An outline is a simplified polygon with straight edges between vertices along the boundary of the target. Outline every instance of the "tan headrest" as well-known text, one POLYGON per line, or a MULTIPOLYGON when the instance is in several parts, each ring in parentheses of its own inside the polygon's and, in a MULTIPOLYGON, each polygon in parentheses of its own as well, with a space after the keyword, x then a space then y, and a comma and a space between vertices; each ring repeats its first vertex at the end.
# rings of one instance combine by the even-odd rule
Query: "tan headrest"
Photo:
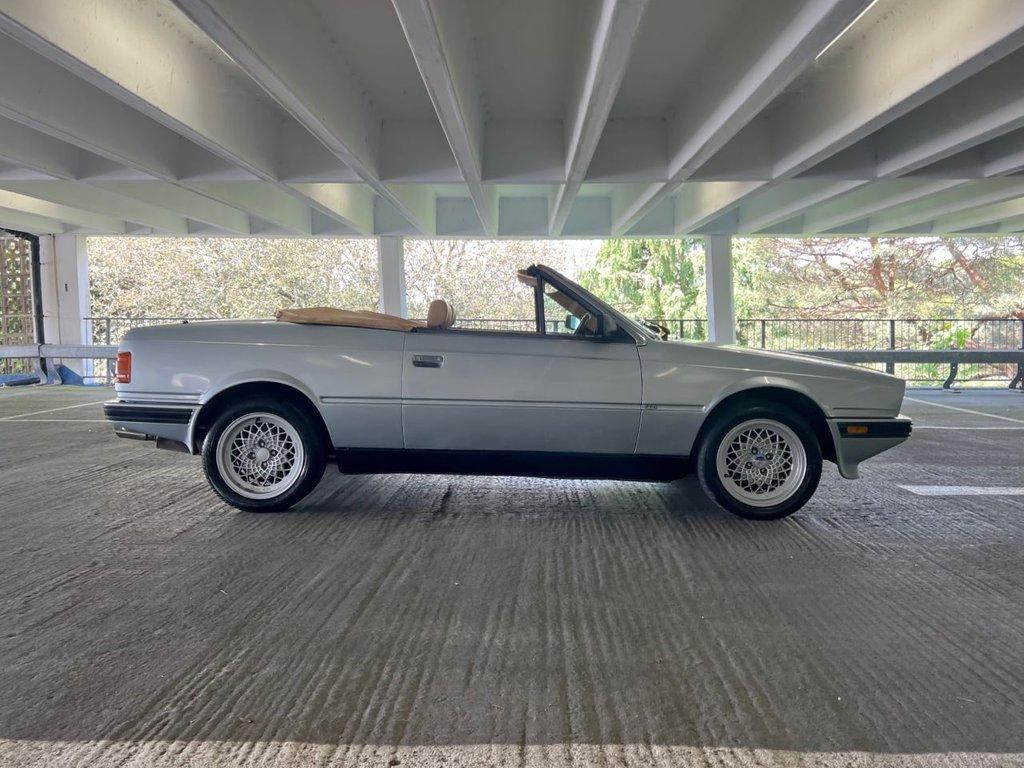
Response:
POLYGON ((426 323, 428 328, 451 328, 455 321, 455 312, 453 307, 449 303, 442 299, 435 299, 430 303, 427 314, 426 323))

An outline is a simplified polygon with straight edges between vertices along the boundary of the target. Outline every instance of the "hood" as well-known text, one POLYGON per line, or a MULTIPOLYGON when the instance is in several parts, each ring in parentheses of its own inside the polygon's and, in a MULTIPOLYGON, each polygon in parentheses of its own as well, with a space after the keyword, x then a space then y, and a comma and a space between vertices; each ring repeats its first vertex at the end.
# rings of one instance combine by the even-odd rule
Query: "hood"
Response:
POLYGON ((761 386, 795 389, 809 396, 835 415, 874 413, 893 416, 901 406, 906 383, 897 377, 859 366, 798 353, 761 350, 731 345, 677 342, 651 342, 643 355, 652 379, 673 383, 688 394, 713 391, 723 396, 745 389, 761 386))
POLYGON ((867 380, 883 381, 888 380, 903 382, 899 378, 880 371, 871 370, 855 364, 838 361, 805 353, 756 349, 734 345, 725 345, 707 342, 696 343, 676 342, 667 342, 705 350, 723 364, 734 365, 738 364, 765 371, 819 371, 833 377, 846 378, 860 381, 867 380))

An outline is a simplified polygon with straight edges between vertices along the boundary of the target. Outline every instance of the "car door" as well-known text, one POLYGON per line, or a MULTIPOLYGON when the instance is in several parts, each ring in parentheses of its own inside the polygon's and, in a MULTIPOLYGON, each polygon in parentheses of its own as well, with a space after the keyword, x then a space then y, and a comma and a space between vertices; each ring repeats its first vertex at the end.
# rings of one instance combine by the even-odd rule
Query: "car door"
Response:
POLYGON ((634 340, 623 334, 614 340, 585 338, 566 333, 534 333, 425 329, 407 334, 403 370, 403 429, 406 448, 445 450, 494 450, 633 454, 639 429, 642 390, 638 349, 634 340))

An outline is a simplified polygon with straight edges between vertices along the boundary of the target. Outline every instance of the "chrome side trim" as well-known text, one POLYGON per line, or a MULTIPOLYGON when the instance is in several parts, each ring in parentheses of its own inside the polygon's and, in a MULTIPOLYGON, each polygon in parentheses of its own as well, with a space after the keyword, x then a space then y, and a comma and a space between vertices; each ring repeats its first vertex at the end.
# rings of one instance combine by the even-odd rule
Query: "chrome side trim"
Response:
POLYGON ((588 402, 542 401, 496 400, 423 398, 404 398, 401 402, 406 405, 433 406, 484 407, 505 407, 569 409, 602 410, 639 410, 642 406, 638 403, 610 403, 588 402))
POLYGON ((402 403, 401 398, 386 398, 364 397, 353 396, 349 397, 345 396, 321 396, 319 399, 322 404, 342 404, 365 405, 397 405, 402 403))

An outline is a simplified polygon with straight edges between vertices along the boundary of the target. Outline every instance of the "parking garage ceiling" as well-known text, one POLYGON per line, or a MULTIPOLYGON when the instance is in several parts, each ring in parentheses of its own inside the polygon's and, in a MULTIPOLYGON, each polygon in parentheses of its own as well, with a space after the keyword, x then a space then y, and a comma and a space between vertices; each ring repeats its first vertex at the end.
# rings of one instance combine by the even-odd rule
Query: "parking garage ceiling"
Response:
POLYGON ((1024 1, 1012 0, 392 0, 0 0, 0 213, 0 227, 37 233, 337 236, 362 235, 584 237, 721 233, 789 235, 987 233, 1024 232, 1024 1))

